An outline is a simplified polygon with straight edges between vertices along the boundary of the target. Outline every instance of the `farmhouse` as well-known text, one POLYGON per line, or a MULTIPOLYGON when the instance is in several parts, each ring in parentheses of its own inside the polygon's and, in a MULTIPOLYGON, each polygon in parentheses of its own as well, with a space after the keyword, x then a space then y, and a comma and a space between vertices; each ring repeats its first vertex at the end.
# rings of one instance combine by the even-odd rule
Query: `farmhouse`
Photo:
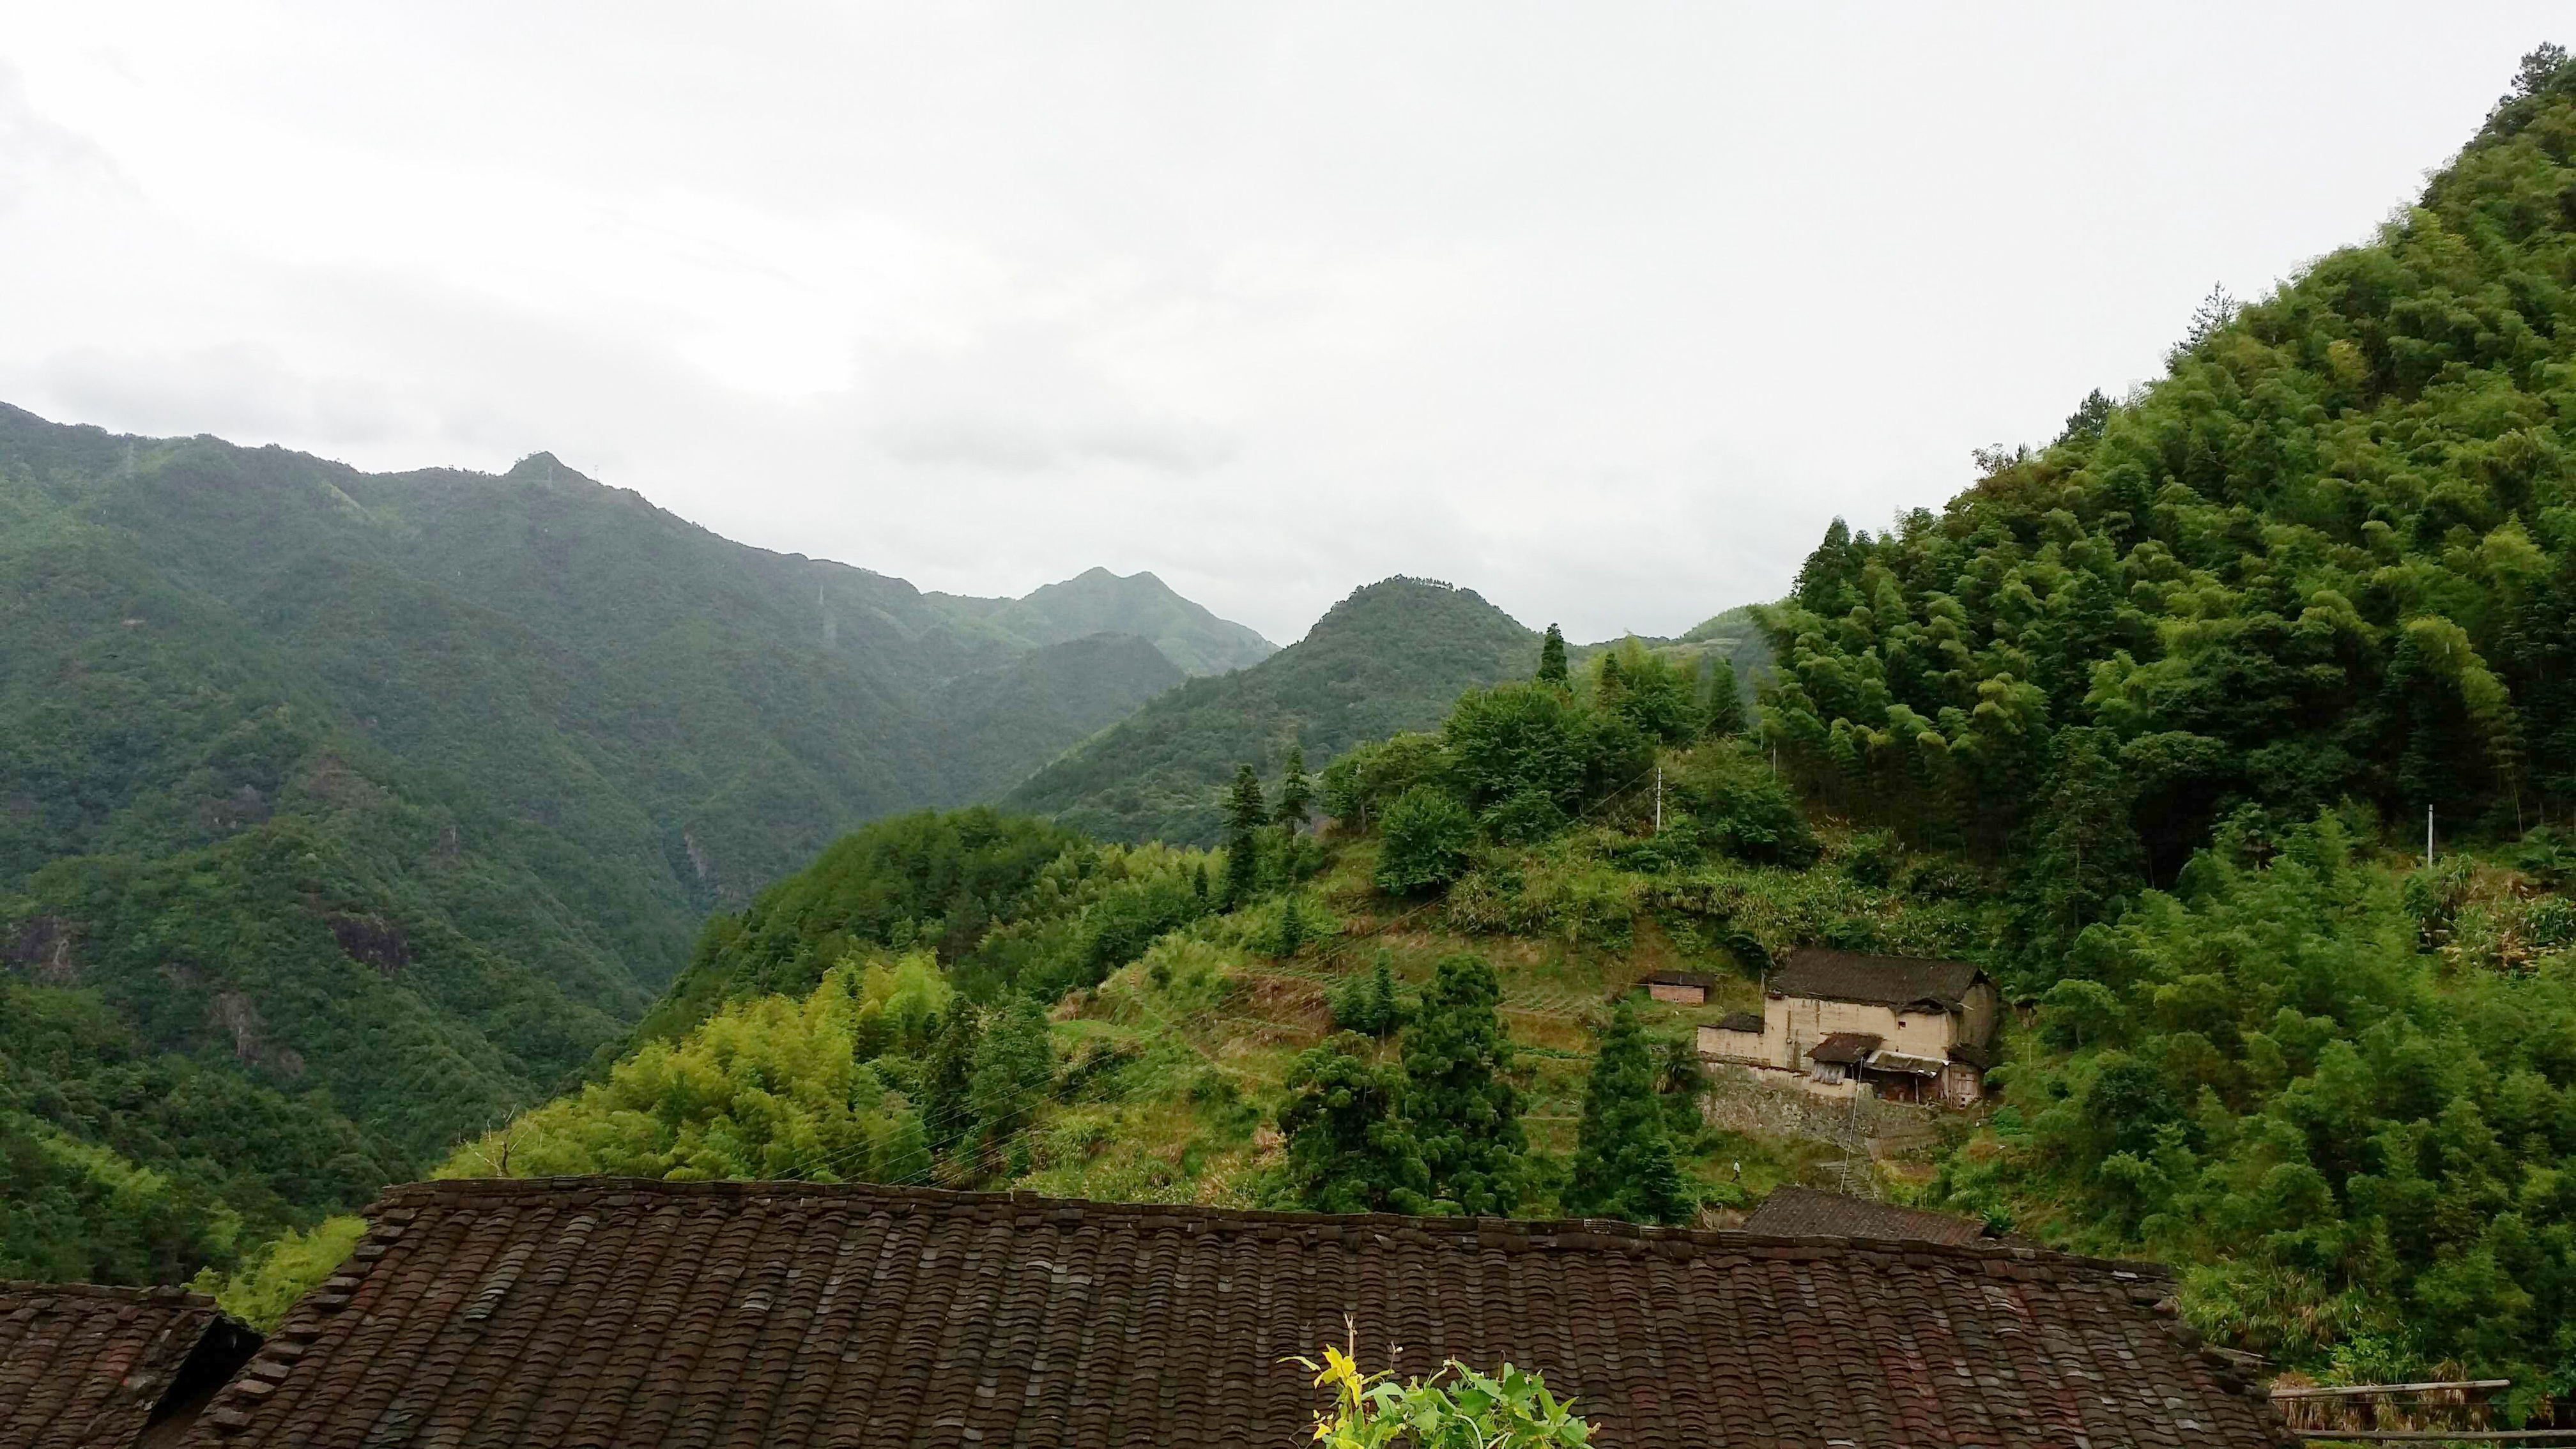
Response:
POLYGON ((1782 1074, 1823 1095, 1845 1096, 1864 1092, 1891 1100, 1972 1105, 1980 1099, 2001 1000, 1992 979, 1973 963, 1860 954, 1813 947, 1791 951, 1767 981, 1763 1014, 1737 1013, 1698 1031, 1699 1049, 1704 1058, 1782 1074))
POLYGON ((1620 1223, 1284 1214, 872 1186, 558 1179, 434 1182, 396 1189, 367 1211, 372 1225, 341 1272, 304 1300, 192 1431, 191 1449, 423 1445, 670 1446, 1065 1446, 1286 1446, 1306 1442, 1319 1393, 1291 1357, 1355 1336, 1364 1365, 1427 1375, 1447 1359, 1538 1370, 1618 1449, 1714 1449, 1758 1445, 2287 1445, 2293 1441, 2267 1401, 2176 1322, 2164 1269, 2004 1246, 1643 1228, 1620 1223))
POLYGON ((0 1282, 0 1445, 8 1449, 157 1449, 178 1442, 209 1398, 245 1364, 261 1342, 257 1333, 217 1310, 212 1300, 174 1288, 132 1289, 88 1285, 0 1282))

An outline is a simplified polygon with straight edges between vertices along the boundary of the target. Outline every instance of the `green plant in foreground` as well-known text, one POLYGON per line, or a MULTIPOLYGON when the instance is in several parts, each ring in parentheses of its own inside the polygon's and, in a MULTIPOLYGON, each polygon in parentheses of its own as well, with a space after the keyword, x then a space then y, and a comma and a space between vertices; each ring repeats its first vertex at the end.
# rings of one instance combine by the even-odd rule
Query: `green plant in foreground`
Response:
POLYGON ((1524 1446, 1584 1446, 1589 1441, 1590 1425, 1546 1388, 1541 1375, 1506 1364, 1490 1376, 1450 1359, 1432 1377, 1398 1383, 1390 1372, 1364 1373, 1357 1366, 1355 1353, 1326 1345, 1322 1364, 1300 1357, 1295 1362, 1315 1373, 1315 1384, 1333 1388, 1334 1407, 1317 1415, 1313 1439, 1329 1449, 1380 1449, 1401 1444, 1414 1449, 1520 1449, 1524 1446))

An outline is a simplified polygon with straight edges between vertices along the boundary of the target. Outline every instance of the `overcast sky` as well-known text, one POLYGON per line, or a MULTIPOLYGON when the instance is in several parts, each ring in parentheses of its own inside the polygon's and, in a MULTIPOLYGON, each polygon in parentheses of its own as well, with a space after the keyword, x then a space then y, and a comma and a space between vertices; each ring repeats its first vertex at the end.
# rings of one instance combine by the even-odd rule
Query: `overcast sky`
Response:
POLYGON ((2328 248, 2363 239, 2466 139, 2533 44, 2576 37, 2564 4, 2074 5, 960 4, 0 3, 0 401, 119 430, 280 443, 378 469, 447 463, 496 470, 539 448, 738 540, 851 562, 947 591, 1013 595, 1095 565, 1142 570, 1285 643, 1353 586, 1399 571, 1469 584, 1531 625, 1559 619, 1579 638, 1677 632, 1724 606, 1777 596, 1832 515, 1867 527, 1962 488, 1979 444, 2046 440, 2086 390, 2145 380, 2211 284, 2258 295, 2328 248))

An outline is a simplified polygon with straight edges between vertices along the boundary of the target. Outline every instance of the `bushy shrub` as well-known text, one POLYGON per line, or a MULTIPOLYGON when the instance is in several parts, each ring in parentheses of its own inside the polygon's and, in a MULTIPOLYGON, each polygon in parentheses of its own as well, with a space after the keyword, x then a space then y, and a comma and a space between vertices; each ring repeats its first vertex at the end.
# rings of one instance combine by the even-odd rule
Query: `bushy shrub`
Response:
POLYGON ((1399 895, 1420 894, 1443 887, 1464 872, 1477 839, 1477 824, 1465 806, 1443 788, 1418 784, 1388 804, 1381 819, 1382 851, 1373 879, 1378 888, 1399 895))
POLYGON ((1713 849, 1738 860, 1802 868, 1814 862, 1822 851, 1794 797, 1752 748, 1734 740, 1704 744, 1685 755, 1667 774, 1668 813, 1676 800, 1690 817, 1690 824, 1713 849))

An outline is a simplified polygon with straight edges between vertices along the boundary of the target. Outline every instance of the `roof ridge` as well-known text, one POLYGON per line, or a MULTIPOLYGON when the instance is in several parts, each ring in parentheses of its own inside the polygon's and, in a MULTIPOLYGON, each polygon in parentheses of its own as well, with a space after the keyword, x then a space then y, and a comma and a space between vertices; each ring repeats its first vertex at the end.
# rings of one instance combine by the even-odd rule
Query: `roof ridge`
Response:
POLYGON ((50 1294, 115 1299, 138 1302, 171 1302, 220 1312, 220 1307, 214 1298, 177 1285, 128 1286, 82 1282, 54 1282, 38 1280, 0 1280, 0 1295, 22 1295, 33 1296, 50 1294))
POLYGON ((1336 1214, 1052 1197, 1026 1192, 967 1191, 888 1184, 735 1179, 687 1181, 599 1176, 536 1178, 447 1178, 391 1186, 363 1211, 373 1221, 386 1210, 436 1205, 441 1198, 540 1200, 571 1192, 746 1199, 821 1197, 907 1201, 927 1206, 980 1206, 1050 1210, 1268 1227, 1416 1229, 1428 1233, 1502 1233, 1520 1237, 1634 1238, 1646 1242, 1681 1243, 1723 1253, 1754 1249, 1847 1247, 1867 1252, 1930 1253, 2171 1281, 2173 1268, 2150 1260, 2104 1258, 1994 1241, 1947 1243, 1853 1235, 1785 1236, 1726 1229, 1643 1225, 1610 1218, 1544 1219, 1420 1216, 1391 1213, 1336 1214))

